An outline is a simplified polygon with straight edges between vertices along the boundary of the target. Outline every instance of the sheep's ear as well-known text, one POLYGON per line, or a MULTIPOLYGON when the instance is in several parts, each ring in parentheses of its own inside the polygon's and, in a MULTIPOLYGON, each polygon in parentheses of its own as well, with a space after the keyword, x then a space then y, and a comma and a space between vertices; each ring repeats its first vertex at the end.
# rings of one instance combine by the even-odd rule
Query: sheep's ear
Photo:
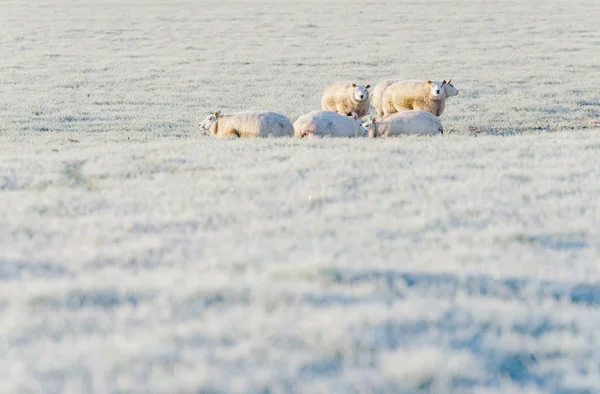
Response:
POLYGON ((368 89, 372 86, 369 84, 368 84, 366 85, 366 89, 368 89))
POLYGON ((442 85, 445 85, 447 83, 445 79, 442 83, 442 85))
POLYGON ((356 87, 356 83, 353 83, 352 86, 354 89, 356 87))
POLYGON ((376 117, 373 116, 371 119, 371 120, 374 124, 376 120, 376 117))
POLYGON ((432 81, 430 80, 427 81, 428 84, 432 84, 432 81))
POLYGON ((221 115, 221 109, 220 109, 214 113, 215 117, 217 117, 221 115))

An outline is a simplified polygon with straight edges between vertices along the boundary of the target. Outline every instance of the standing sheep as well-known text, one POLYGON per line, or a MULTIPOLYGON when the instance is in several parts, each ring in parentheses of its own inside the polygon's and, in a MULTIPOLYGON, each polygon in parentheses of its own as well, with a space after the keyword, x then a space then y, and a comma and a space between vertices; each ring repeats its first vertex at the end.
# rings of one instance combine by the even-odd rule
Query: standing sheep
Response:
MULTIPOLYGON (((383 107, 382 101, 385 90, 391 85, 396 82, 419 82, 424 83, 427 81, 421 80, 412 80, 390 79, 386 79, 377 84, 372 91, 370 96, 372 105, 376 112, 378 117, 382 117, 384 115, 382 105, 383 107)), ((451 78, 444 86, 445 98, 446 98, 458 95, 458 91, 451 83, 451 78)))
POLYGON ((295 137, 301 138, 306 137, 361 137, 367 135, 367 130, 364 128, 356 117, 350 117, 331 111, 315 110, 299 117, 294 123, 295 137))
POLYGON ((290 137, 294 135, 294 129, 290 120, 284 115, 278 113, 265 111, 255 111, 241 112, 229 115, 222 115, 220 109, 203 120, 199 125, 200 130, 208 131, 217 138, 244 137, 290 137))
POLYGON ((376 111, 378 117, 383 117, 382 103, 383 95, 385 90, 392 84, 400 80, 396 79, 387 79, 378 83, 374 88, 371 93, 370 99, 372 104, 376 111))
POLYGON ((389 137, 394 136, 415 134, 424 135, 436 135, 443 134, 443 128, 438 117, 426 111, 416 110, 399 112, 377 120, 374 116, 362 125, 368 130, 368 138, 383 137, 389 137))
POLYGON ((327 110, 350 116, 356 116, 360 118, 364 116, 368 113, 370 106, 369 89, 371 85, 358 85, 355 83, 342 81, 332 83, 326 87, 321 100, 321 105, 323 110, 327 110))
POLYGON ((399 81, 390 85, 384 92, 382 102, 383 115, 386 116, 396 112, 411 110, 422 110, 430 112, 438 117, 443 113, 445 106, 445 86, 446 82, 430 81, 424 82, 416 81, 399 81))

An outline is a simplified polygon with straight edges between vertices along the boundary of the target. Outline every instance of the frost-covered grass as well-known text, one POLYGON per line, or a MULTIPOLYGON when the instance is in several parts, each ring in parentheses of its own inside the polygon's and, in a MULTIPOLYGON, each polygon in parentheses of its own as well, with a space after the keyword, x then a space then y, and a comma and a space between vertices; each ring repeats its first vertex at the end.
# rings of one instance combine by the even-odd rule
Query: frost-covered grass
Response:
POLYGON ((397 3, 347 1, 286 3, 257 1, 89 2, 0 1, 0 393, 212 392, 277 393, 594 393, 600 391, 600 148, 598 70, 600 40, 597 25, 598 2, 519 1, 497 2, 448 1, 397 3), (375 140, 215 140, 198 132, 197 124, 209 110, 268 109, 296 117, 318 107, 322 89, 331 80, 355 78, 370 84, 393 74, 413 78, 452 79, 461 94, 448 100, 442 121, 448 133, 439 138, 415 137, 375 140))

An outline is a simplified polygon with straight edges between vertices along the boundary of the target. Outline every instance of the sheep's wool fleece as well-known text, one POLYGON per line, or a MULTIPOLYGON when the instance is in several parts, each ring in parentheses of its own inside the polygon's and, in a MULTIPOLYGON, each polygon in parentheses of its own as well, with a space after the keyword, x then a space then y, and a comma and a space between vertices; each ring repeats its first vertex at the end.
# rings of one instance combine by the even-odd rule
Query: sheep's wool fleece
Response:
POLYGON ((371 101, 372 105, 375 109, 379 117, 383 115, 382 102, 383 96, 386 89, 395 82, 399 80, 391 79, 387 79, 378 83, 372 91, 370 97, 371 95, 371 101))
POLYGON ((211 127, 211 133, 218 137, 276 137, 293 136, 294 132, 292 123, 285 115, 274 112, 264 111, 250 111, 246 112, 241 112, 229 115, 220 115, 211 127))
POLYGON ((438 117, 426 111, 416 110, 412 110, 395 113, 376 121, 375 127, 370 131, 369 136, 374 137, 387 136, 385 137, 414 134, 429 135, 437 135, 443 133, 443 127, 438 117), (376 135, 373 133, 376 129, 376 135))
POLYGON ((295 137, 302 137, 306 134, 321 137, 357 137, 362 136, 363 130, 362 126, 353 118, 330 111, 322 110, 315 110, 299 117, 294 123, 295 137))

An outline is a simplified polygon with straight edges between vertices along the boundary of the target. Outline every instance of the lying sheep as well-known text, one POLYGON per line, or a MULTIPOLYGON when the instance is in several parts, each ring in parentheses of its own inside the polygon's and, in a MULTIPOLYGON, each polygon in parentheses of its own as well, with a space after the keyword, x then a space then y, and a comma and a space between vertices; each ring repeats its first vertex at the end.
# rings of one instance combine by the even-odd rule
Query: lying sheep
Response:
POLYGON ((443 134, 443 128, 438 117, 426 111, 418 110, 413 110, 395 113, 386 117, 378 119, 373 117, 362 125, 367 129, 369 138, 382 137, 386 137, 415 134, 424 135, 434 135, 443 134))
MULTIPOLYGON (((405 82, 419 82, 424 83, 427 81, 421 80, 412 80, 390 79, 386 79, 377 84, 372 91, 370 96, 372 105, 376 112, 378 117, 382 117, 384 115, 382 105, 383 94, 388 87, 394 83, 402 81, 405 82)), ((451 79, 444 84, 445 99, 446 98, 458 95, 458 91, 451 83, 451 79)))
POLYGON ((332 111, 316 110, 299 117, 294 123, 295 137, 301 138, 306 137, 362 137, 367 135, 367 130, 361 124, 358 118, 345 116, 332 111))
POLYGON ((213 135, 219 138, 242 137, 290 137, 294 135, 294 129, 290 120, 284 115, 278 113, 265 111, 255 111, 241 112, 229 115, 222 115, 220 109, 203 120, 199 125, 200 130, 209 131, 213 135))
POLYGON ((430 81, 425 82, 417 81, 399 81, 391 84, 384 92, 382 100, 382 107, 383 115, 386 116, 396 112, 411 110, 422 110, 427 111, 439 117, 443 113, 445 106, 445 88, 446 82, 430 81))
POLYGON ((321 102, 322 109, 331 111, 350 116, 355 116, 359 118, 363 117, 368 113, 370 106, 369 89, 371 85, 358 85, 352 82, 340 81, 331 84, 327 86, 323 94, 321 102))

